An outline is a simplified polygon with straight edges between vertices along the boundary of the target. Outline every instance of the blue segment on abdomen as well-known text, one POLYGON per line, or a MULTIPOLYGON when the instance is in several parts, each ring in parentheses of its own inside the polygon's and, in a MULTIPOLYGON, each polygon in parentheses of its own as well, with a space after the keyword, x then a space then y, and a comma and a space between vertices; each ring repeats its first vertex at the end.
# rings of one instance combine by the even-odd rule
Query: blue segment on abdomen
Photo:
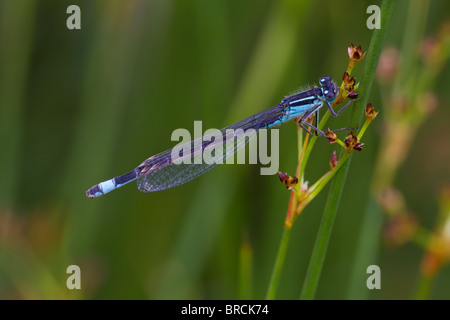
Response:
POLYGON ((92 192, 95 192, 92 197, 97 197, 107 193, 124 185, 136 179, 136 174, 134 170, 124 175, 102 182, 90 189, 92 194, 92 192))
POLYGON ((114 182, 114 178, 100 183, 99 186, 103 193, 104 194, 109 192, 117 188, 117 186, 114 182))
POLYGON ((312 102, 313 103, 296 106, 290 106, 287 111, 285 116, 281 119, 281 122, 285 122, 300 116, 315 107, 319 104, 319 99, 318 101, 317 99, 312 102))

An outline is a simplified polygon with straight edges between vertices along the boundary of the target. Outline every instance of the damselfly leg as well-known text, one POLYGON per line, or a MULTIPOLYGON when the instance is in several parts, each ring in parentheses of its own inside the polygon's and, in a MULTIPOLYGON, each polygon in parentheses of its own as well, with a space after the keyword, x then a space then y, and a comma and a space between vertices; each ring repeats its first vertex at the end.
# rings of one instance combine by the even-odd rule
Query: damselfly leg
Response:
POLYGON ((335 117, 336 117, 342 113, 351 103, 356 101, 360 99, 359 97, 358 99, 354 99, 349 101, 337 112, 334 111, 330 103, 326 102, 328 108, 331 114, 335 117))
MULTIPOLYGON (((309 133, 310 133, 309 127, 311 128, 316 136, 326 136, 325 132, 318 128, 319 116, 319 110, 321 106, 321 105, 307 112, 302 116, 298 122, 299 126, 309 133), (314 118, 315 116, 314 125, 313 125, 305 120, 313 114, 315 112, 314 118)), ((334 111, 330 103, 326 101, 323 102, 327 104, 327 106, 333 116, 336 117, 342 113, 351 103, 360 99, 355 99, 348 102, 337 112, 334 111)), ((356 130, 357 128, 344 127, 339 129, 329 131, 336 132, 347 130, 356 130)))

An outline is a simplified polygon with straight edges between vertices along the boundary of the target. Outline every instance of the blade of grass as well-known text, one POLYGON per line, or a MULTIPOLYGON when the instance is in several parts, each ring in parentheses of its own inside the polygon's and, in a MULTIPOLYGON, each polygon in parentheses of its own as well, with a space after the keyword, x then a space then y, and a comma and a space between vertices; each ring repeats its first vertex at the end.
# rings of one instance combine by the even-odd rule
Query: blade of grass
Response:
MULTIPOLYGON (((275 299, 276 293, 278 286, 281 273, 289 241, 290 235, 291 226, 285 224, 281 241, 279 246, 274 268, 272 271, 271 277, 266 295, 266 300, 271 300, 275 299)), ((309 135, 305 135, 305 144, 303 140, 304 135, 304 131, 301 127, 297 127, 297 136, 298 154, 298 158, 300 165, 298 165, 296 173, 296 177, 301 177, 300 173, 301 167, 300 167, 303 162, 302 157, 304 157, 305 149, 308 145, 309 135)), ((292 190, 290 197, 289 205, 290 209, 287 210, 292 214, 295 214, 295 209, 294 209, 297 205, 297 198, 296 193, 292 190)), ((300 178, 300 182, 304 179, 300 178)), ((290 219, 288 216, 286 219, 290 219)))
MULTIPOLYGON (((323 216, 307 272, 300 299, 314 299, 323 266, 330 237, 340 200, 344 187, 346 178, 351 161, 351 156, 333 179, 329 194, 325 206, 323 216)), ((361 124, 364 113, 364 107, 368 101, 368 96, 370 92, 384 41, 388 23, 392 14, 395 1, 391 0, 384 0, 381 9, 381 28, 374 31, 368 51, 364 76, 360 86, 359 94, 362 98, 353 110, 350 128, 361 124)), ((339 158, 342 158, 343 152, 342 150, 339 158)))
POLYGON ((284 262, 285 257, 288 246, 290 235, 291 227, 285 226, 284 228, 282 237, 277 255, 275 262, 274 270, 273 270, 269 286, 266 297, 267 300, 271 300, 275 299, 277 288, 278 288, 279 280, 284 262))
MULTIPOLYGON (((372 184, 370 197, 363 215, 363 220, 361 225, 360 234, 352 269, 347 298, 352 299, 367 299, 370 292, 365 285, 365 280, 367 276, 365 273, 367 266, 373 264, 376 259, 379 246, 379 238, 384 219, 384 215, 375 198, 377 193, 391 183, 394 178, 395 169, 387 170, 385 165, 379 165, 380 161, 380 157, 378 157, 372 184)), ((426 13, 428 12, 429 1, 412 1, 408 11, 408 15, 403 37, 402 52, 402 62, 394 86, 394 91, 398 93, 403 89, 405 83, 407 83, 413 69, 413 65, 418 53, 416 49, 417 44, 422 37, 425 30, 426 13)))

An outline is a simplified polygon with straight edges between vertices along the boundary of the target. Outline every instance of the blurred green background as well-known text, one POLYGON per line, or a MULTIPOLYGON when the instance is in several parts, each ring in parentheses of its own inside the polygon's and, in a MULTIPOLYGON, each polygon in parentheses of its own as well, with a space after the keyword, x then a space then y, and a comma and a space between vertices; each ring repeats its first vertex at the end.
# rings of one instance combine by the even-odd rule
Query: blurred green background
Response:
MULTIPOLYGON (((74 1, 34 0, 0 0, 0 299, 261 299, 265 296, 280 240, 290 194, 275 176, 260 176, 258 165, 221 166, 188 184, 167 191, 145 194, 138 192, 133 183, 98 199, 87 199, 84 192, 95 184, 127 172, 147 158, 174 145, 170 138, 172 131, 178 127, 193 130, 193 120, 203 120, 203 128, 221 128, 278 103, 284 96, 318 82, 321 76, 330 75, 338 84, 347 65, 347 47, 352 43, 367 50, 373 31, 366 28, 367 6, 381 1, 335 1, 253 0, 249 1, 117 0, 74 1), (82 290, 68 290, 66 268, 74 264, 81 267, 82 290), (81 8, 81 30, 68 30, 66 9, 73 3, 81 8)), ((449 180, 450 69, 447 64, 436 82, 437 108, 419 128, 407 158, 396 176, 395 185, 402 193, 409 208, 423 225, 431 229, 436 223, 440 190, 449 180)), ((374 164, 383 131, 382 111, 364 137, 365 150, 354 154, 316 297, 320 299, 346 299, 364 208, 368 200, 374 164)), ((301 290, 327 194, 326 189, 305 210, 294 225, 277 296, 281 299, 297 299, 301 290)), ((424 249, 408 242, 396 249, 381 244, 375 262, 382 270, 382 289, 367 294, 371 299, 407 299, 412 297, 418 282, 424 249)), ((280 129, 280 171, 295 175, 297 153, 296 128, 292 121, 280 129)), ((396 3, 384 46, 401 48, 410 1, 403 0, 396 3)), ((306 180, 314 181, 327 170, 330 155, 337 147, 320 138, 308 164, 306 180)), ((450 2, 443 0, 431 0, 426 15, 424 35, 436 35, 442 22, 449 18, 450 2)), ((443 266, 428 298, 450 299, 450 267, 443 266)), ((379 110, 385 88, 375 82, 369 100, 379 110)), ((345 127, 350 117, 350 110, 328 123, 331 128, 345 127)), ((353 75, 360 81, 364 70, 364 61, 356 67, 353 75)))

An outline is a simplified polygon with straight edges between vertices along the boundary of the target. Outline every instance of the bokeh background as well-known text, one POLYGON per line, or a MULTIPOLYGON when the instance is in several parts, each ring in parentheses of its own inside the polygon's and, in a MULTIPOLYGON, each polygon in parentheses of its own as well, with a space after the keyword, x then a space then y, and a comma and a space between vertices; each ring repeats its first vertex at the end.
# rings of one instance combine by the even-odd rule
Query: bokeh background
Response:
MULTIPOLYGON (((258 165, 221 166, 188 184, 167 191, 145 194, 138 192, 133 183, 98 199, 87 199, 84 192, 94 184, 128 172, 150 156, 174 146, 169 137, 175 128, 193 129, 193 120, 202 120, 204 128, 221 128, 278 103, 284 96, 318 82, 321 76, 329 75, 339 83, 348 61, 347 48, 351 43, 368 49, 373 31, 366 28, 366 8, 381 1, 268 1, 97 0, 93 1, 0 0, 0 299, 264 299, 280 241, 290 193, 275 176, 260 176, 258 165), (66 267, 75 264, 81 267, 82 290, 66 289, 66 267), (81 30, 68 30, 66 8, 73 3, 81 8, 81 30)), ((387 245, 382 231, 377 234, 373 263, 381 267, 382 290, 351 292, 350 285, 356 271, 366 278, 365 269, 354 269, 366 206, 370 198, 375 166, 385 135, 383 114, 390 88, 389 79, 375 82, 369 100, 381 112, 364 137, 364 151, 354 154, 344 190, 316 297, 320 299, 413 299, 424 278, 423 264, 429 250, 411 240, 396 246, 387 245)), ((434 232, 441 216, 443 188, 450 183, 449 150, 450 69, 444 60, 433 81, 434 108, 418 124, 406 157, 396 173, 393 186, 401 193, 407 209, 424 229, 434 232)), ((304 211, 294 225, 281 278, 277 299, 298 299, 327 197, 326 188, 304 211)), ((419 14, 422 36, 414 46, 419 56, 410 65, 424 65, 420 54, 423 40, 438 37, 450 11, 450 2, 443 0, 419 1, 397 1, 384 45, 399 51, 404 44, 409 14, 419 14)), ((297 152, 296 125, 292 122, 280 128, 280 171, 295 175, 297 152)), ((339 147, 320 139, 306 168, 306 180, 314 181, 328 169, 330 154, 339 147)), ((450 269, 444 258, 430 285, 426 299, 450 299, 450 269)), ((331 128, 346 127, 352 111, 347 111, 329 122, 331 128)), ((357 66, 353 74, 359 82, 364 71, 364 61, 357 66)))

